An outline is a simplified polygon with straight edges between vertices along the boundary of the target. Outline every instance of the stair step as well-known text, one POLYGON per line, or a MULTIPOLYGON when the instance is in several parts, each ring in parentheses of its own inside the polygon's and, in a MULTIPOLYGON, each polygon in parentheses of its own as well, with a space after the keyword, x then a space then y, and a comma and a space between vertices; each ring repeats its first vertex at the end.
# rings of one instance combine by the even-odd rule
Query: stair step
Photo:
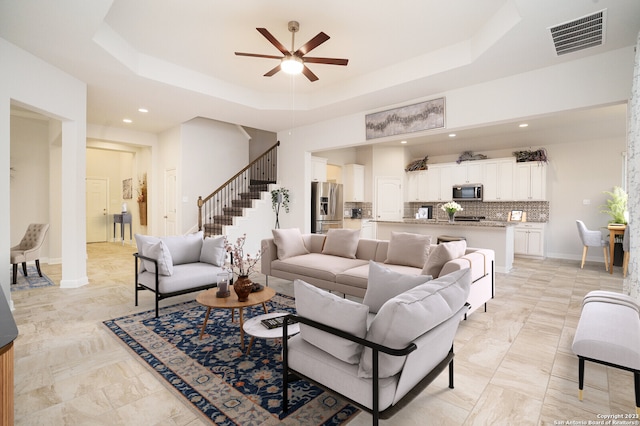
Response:
POLYGON ((242 199, 238 200, 233 200, 232 203, 232 207, 235 208, 251 208, 253 205, 253 199, 242 199))
POLYGON ((222 235, 223 233, 223 225, 221 225, 208 223, 203 225, 203 228, 205 236, 218 235, 222 235))
POLYGON ((250 199, 260 199, 261 197, 261 192, 257 191, 255 192, 250 192, 240 193, 239 195, 243 200, 250 199))
POLYGON ((213 223, 214 225, 218 224, 223 225, 233 225, 233 216, 223 215, 217 215, 213 217, 213 223))
POLYGON ((224 207, 223 210, 224 215, 229 216, 243 216, 244 212, 242 207, 224 207))

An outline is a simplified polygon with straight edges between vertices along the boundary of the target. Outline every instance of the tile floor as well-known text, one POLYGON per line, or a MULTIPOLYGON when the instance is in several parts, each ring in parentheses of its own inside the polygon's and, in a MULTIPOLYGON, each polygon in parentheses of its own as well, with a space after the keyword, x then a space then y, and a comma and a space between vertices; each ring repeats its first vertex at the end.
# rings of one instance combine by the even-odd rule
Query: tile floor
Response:
MULTIPOLYGON (((496 298, 489 302, 487 314, 479 310, 460 325, 455 344, 455 390, 447 389, 447 375, 443 374, 401 412, 381 424, 396 425, 542 425, 598 420, 597 414, 635 413, 632 373, 587 363, 584 402, 577 400, 577 360, 570 348, 580 312, 582 298, 587 292, 597 289, 622 291, 621 268, 616 267, 613 276, 605 272, 602 264, 588 264, 582 271, 577 261, 517 259, 511 274, 498 274, 496 281, 496 298)), ((20 334, 15 343, 15 419, 17 425, 197 425, 207 424, 135 359, 103 327, 100 321, 153 308, 152 293, 142 293, 140 307, 133 306, 133 246, 110 243, 87 245, 89 284, 79 289, 50 288, 12 293, 16 309, 14 313, 20 334)), ((268 282, 280 292, 292 294, 292 283, 271 278, 268 282)), ((61 278, 61 265, 43 265, 43 271, 55 281, 61 278)), ((371 417, 362 412, 349 424, 368 425, 371 417)), ((164 301, 164 305, 194 299, 195 293, 164 301)))

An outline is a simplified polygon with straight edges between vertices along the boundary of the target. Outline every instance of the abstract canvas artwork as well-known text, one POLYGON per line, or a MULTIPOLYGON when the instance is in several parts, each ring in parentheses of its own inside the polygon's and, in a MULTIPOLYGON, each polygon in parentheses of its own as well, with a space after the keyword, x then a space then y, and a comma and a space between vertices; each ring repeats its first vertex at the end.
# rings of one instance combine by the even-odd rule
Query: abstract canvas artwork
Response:
POLYGON ((123 195, 123 199, 132 199, 132 178, 127 179, 123 180, 122 187, 123 195))
POLYGON ((445 97, 436 99, 394 109, 366 115, 365 119, 366 131, 366 140, 371 139, 421 131, 437 128, 443 128, 445 125, 445 97))

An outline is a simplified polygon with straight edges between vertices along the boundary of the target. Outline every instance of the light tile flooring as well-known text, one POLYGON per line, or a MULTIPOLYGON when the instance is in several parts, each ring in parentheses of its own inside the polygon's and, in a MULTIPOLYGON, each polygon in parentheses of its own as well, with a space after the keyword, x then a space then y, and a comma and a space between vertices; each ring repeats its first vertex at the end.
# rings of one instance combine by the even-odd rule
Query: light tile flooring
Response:
MULTIPOLYGON (((381 424, 398 425, 442 424, 447 425, 552 425, 556 421, 596 421, 598 414, 635 413, 632 373, 587 363, 584 402, 577 399, 577 360, 570 348, 580 312, 582 298, 587 292, 597 289, 622 291, 621 268, 616 267, 613 276, 605 272, 602 264, 588 264, 582 271, 577 261, 516 259, 514 270, 509 274, 498 274, 496 282, 496 298, 488 303, 488 312, 477 311, 460 325, 455 344, 455 390, 448 389, 445 372, 399 414, 381 424)), ((153 308, 152 293, 141 293, 140 307, 133 305, 133 246, 110 243, 87 245, 89 284, 79 289, 50 288, 12 293, 16 309, 14 313, 20 334, 15 344, 15 419, 17 425, 196 425, 207 424, 126 351, 101 325, 104 320, 153 308)), ((268 283, 282 293, 292 294, 292 283, 271 278, 268 283)), ((61 265, 43 265, 43 271, 58 283, 61 276, 61 265)), ((369 425, 371 416, 362 412, 349 424, 369 425)), ((163 305, 194 299, 195 293, 163 301, 163 305)))

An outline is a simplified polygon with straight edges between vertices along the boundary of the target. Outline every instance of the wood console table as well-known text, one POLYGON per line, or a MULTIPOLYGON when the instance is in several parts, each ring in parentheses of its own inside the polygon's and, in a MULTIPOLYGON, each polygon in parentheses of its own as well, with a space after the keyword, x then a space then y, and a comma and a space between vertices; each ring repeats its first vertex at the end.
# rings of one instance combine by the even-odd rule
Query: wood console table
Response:
POLYGON ((14 362, 13 343, 18 335, 18 330, 3 291, 4 290, 0 289, 0 425, 14 425, 14 362))
POLYGON ((609 231, 610 242, 609 265, 609 273, 612 274, 613 272, 613 268, 615 237, 617 235, 623 235, 627 225, 621 224, 610 224, 606 227, 609 231))

